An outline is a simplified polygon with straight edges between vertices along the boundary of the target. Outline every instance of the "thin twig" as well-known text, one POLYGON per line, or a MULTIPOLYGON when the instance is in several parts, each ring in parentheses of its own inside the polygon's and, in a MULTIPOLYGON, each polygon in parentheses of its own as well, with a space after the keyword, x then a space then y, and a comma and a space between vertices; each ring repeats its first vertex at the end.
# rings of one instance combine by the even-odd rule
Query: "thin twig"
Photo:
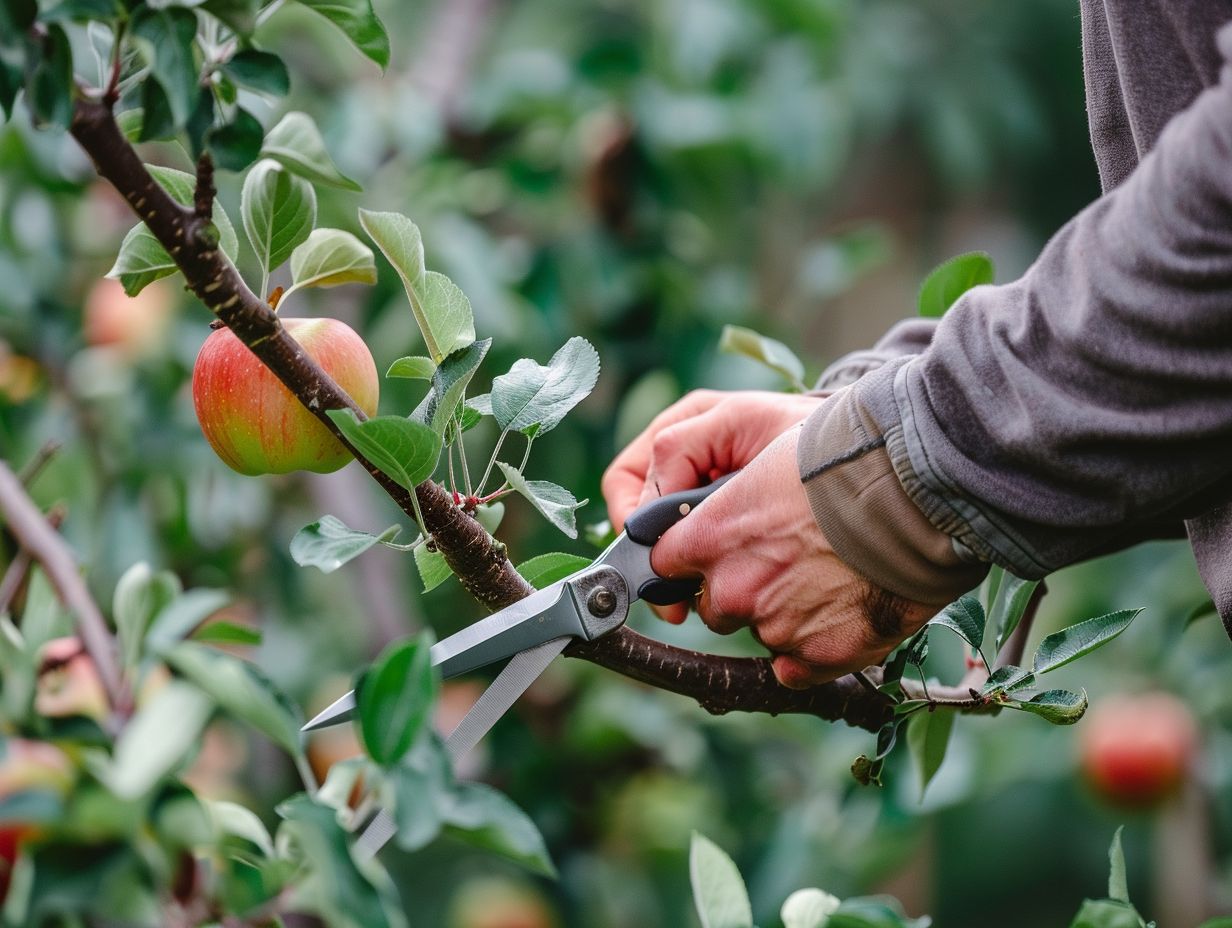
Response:
POLYGON ((49 440, 43 444, 35 454, 21 469, 17 475, 23 486, 30 487, 47 465, 59 451, 62 446, 60 442, 55 440, 49 440))
POLYGON ((114 640, 109 632, 106 621, 83 581, 73 554, 64 539, 51 525, 27 494, 14 473, 4 462, 0 460, 0 511, 4 516, 10 530, 20 543, 43 568, 64 605, 76 616, 78 632, 98 672, 111 706, 115 709, 126 709, 128 701, 119 670, 114 640))
MULTIPOLYGON (((0 614, 6 613, 20 594, 28 579, 30 569, 33 564, 33 559, 29 551, 22 546, 17 552, 0 582, 0 614)), ((62 505, 56 505, 47 513, 47 520, 53 529, 58 530, 67 512, 62 505)))

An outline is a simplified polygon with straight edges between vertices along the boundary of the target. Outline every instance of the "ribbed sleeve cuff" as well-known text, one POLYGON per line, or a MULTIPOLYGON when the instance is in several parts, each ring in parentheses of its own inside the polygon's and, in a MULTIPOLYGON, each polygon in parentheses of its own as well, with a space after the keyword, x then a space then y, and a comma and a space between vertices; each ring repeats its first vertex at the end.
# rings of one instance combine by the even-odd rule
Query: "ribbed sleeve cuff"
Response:
POLYGON ((805 420, 798 448, 798 466, 813 513, 825 537, 843 561, 879 587, 910 600, 935 606, 947 604, 979 584, 989 568, 958 549, 950 536, 934 527, 906 494, 894 470, 882 436, 871 419, 858 405, 853 391, 843 389, 805 420))

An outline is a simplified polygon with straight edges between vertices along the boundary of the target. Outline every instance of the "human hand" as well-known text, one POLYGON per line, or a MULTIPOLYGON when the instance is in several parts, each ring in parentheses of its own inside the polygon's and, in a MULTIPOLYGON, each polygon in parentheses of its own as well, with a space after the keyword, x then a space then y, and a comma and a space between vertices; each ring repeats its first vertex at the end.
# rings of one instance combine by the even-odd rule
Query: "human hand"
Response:
MULTIPOLYGON (((936 612, 936 607, 905 600, 873 587, 868 580, 848 568, 829 545, 814 518, 798 474, 796 452, 800 429, 792 428, 775 440, 685 519, 670 529, 652 550, 651 561, 656 573, 668 578, 701 577, 704 585, 695 605, 706 626, 723 635, 748 625, 761 643, 774 653, 773 670, 780 682, 795 689, 813 685, 876 663, 936 612)), ((697 450, 696 460, 707 460, 705 450, 697 450)))
POLYGON ((620 531, 627 516, 639 506, 660 495, 700 486, 746 466, 759 452, 785 431, 805 419, 825 400, 821 397, 758 391, 729 391, 695 390, 659 414, 644 431, 617 456, 602 477, 602 490, 614 530, 620 531))

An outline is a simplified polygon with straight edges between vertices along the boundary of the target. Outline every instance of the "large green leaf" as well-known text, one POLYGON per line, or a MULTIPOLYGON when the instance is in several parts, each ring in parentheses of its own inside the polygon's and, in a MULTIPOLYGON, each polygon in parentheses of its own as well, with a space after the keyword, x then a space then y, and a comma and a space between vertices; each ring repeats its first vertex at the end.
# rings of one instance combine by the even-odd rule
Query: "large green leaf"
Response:
POLYGON ((497 465, 504 474, 511 488, 524 497, 555 526, 571 538, 577 538, 576 517, 576 510, 587 504, 588 500, 577 501, 570 491, 551 482, 538 480, 528 481, 511 465, 498 461, 497 465))
POLYGON ((475 338, 473 311, 465 294, 444 275, 426 270, 420 229, 407 217, 395 212, 379 212, 360 209, 359 214, 361 225, 398 273, 403 283, 412 311, 433 361, 439 365, 448 356, 472 343, 475 338))
POLYGON ((305 6, 323 16, 339 28, 362 53, 384 70, 389 65, 390 53, 389 38, 383 25, 373 10, 371 0, 298 0, 305 6))
POLYGON ((292 893, 288 893, 286 908, 291 911, 319 913, 330 928, 403 928, 406 923, 396 891, 384 870, 370 863, 361 866, 352 853, 347 834, 339 823, 334 809, 301 794, 279 804, 277 811, 284 820, 278 830, 275 845, 295 864, 296 878, 292 893))
POLYGON ((966 595, 945 607, 929 624, 948 628, 960 636, 973 648, 981 648, 985 629, 985 614, 982 606, 975 596, 966 595))
POLYGON ((260 5, 259 0, 205 0, 198 8, 213 15, 243 37, 249 36, 256 28, 257 11, 260 5))
POLYGON ((298 711, 286 697, 255 665, 205 645, 186 641, 167 651, 164 657, 172 667, 206 693, 228 714, 251 725, 296 758, 301 754, 299 731, 302 721, 298 711))
POLYGON ((517 566, 517 570, 527 582, 537 589, 542 589, 588 566, 591 562, 590 558, 562 552, 555 552, 536 556, 517 566))
POLYGON ((793 388, 801 392, 807 389, 803 381, 804 369, 802 362, 785 344, 748 328, 729 324, 724 326, 719 343, 719 350, 728 353, 744 355, 770 368, 784 377, 793 388))
POLYGON ((557 351, 545 367, 527 358, 516 362, 507 374, 496 377, 493 381, 491 395, 492 412, 502 429, 541 434, 555 427, 573 407, 588 395, 597 381, 600 365, 598 353, 585 339, 575 336, 557 351))
POLYGON ((1039 716, 1054 724, 1061 725, 1075 724, 1087 710, 1088 702, 1085 690, 1080 693, 1059 689, 1042 692, 1025 702, 1013 701, 1005 702, 1004 705, 1039 716))
POLYGON ((393 644, 383 652, 359 681, 356 692, 360 729, 367 752, 372 759, 383 766, 393 766, 402 759, 431 718, 440 678, 432 665, 430 652, 431 642, 427 635, 416 639, 393 644))
POLYGON ((1129 904, 1129 898, 1126 865, 1122 843, 1123 826, 1117 828, 1109 848, 1109 860, 1110 866, 1108 888, 1108 898, 1129 904))
POLYGON ((273 159, 297 175, 315 183, 320 183, 358 192, 363 189, 360 185, 340 172, 325 148, 324 141, 316 125, 308 115, 301 112, 289 112, 266 135, 260 154, 264 157, 273 159))
POLYGON ((209 149, 217 166, 222 169, 238 172, 243 171, 257 159, 261 150, 264 133, 260 122, 250 113, 242 107, 237 106, 228 122, 206 129, 203 133, 203 142, 209 149))
POLYGON ((125 666, 131 669, 136 667, 142 655, 144 638, 155 617, 181 593, 181 584, 176 575, 169 571, 153 571, 147 563, 139 562, 128 569, 121 577, 114 592, 112 610, 125 666))
POLYGON ((400 532, 400 526, 392 525, 379 535, 349 529, 342 521, 331 515, 326 515, 298 531, 291 541, 290 552, 292 558, 298 565, 316 567, 324 573, 331 573, 377 544, 393 540, 400 532))
POLYGON ((420 576, 423 592, 429 592, 454 575, 445 558, 439 551, 431 550, 425 545, 416 546, 413 553, 415 564, 420 576))
POLYGON ((221 800, 207 800, 206 806, 217 830, 222 835, 240 838, 254 845, 268 857, 272 857, 274 853, 273 843, 268 831, 256 814, 247 808, 232 802, 221 800))
POLYGON ((406 489, 411 490, 419 483, 429 478, 435 469, 442 448, 441 437, 429 427, 419 422, 395 416, 379 416, 360 422, 351 410, 329 410, 328 415, 337 425, 349 442, 366 458, 385 474, 406 489))
POLYGON ((752 909, 744 882, 732 859, 709 839, 694 831, 690 847, 689 870, 695 906, 703 928, 753 928, 752 909))
POLYGON ((197 99, 199 70, 195 60, 193 47, 197 29, 197 18, 193 11, 181 6, 167 6, 160 8, 142 5, 136 10, 130 22, 130 35, 144 43, 147 59, 151 65, 151 78, 158 82, 166 98, 174 125, 178 127, 185 125, 197 99))
POLYGON ((284 96, 290 91, 290 80, 287 68, 279 56, 268 52, 250 48, 239 51, 223 64, 223 72, 237 83, 265 93, 284 96))
POLYGON ((339 229, 319 228, 314 230, 290 253, 291 287, 284 293, 284 298, 294 291, 308 287, 328 288, 350 283, 374 284, 377 278, 373 253, 351 233, 339 229))
POLYGON ((468 345, 453 352, 445 358, 432 374, 432 388, 413 414, 415 418, 429 425, 436 432, 443 435, 449 422, 453 420, 464 392, 491 345, 492 340, 488 338, 468 345))
POLYGON ((203 729, 213 710, 213 703, 208 696, 195 686, 179 681, 170 681, 126 725, 115 745, 112 764, 107 772, 107 784, 120 798, 133 799, 145 795, 164 777, 179 766, 198 743, 203 729))
POLYGON ((955 713, 951 710, 939 708, 932 711, 921 711, 911 717, 907 733, 907 741, 920 781, 922 798, 931 781, 939 769, 944 759, 954 721, 955 713))
POLYGON ((36 122, 67 128, 71 122, 73 107, 73 80, 71 48, 67 34, 62 26, 54 23, 48 25, 38 53, 32 55, 25 86, 27 105, 36 122))
POLYGON ((1040 581, 1028 581, 1011 575, 1005 574, 999 587, 998 599, 990 615, 992 626, 995 630, 995 648, 999 651, 1016 629, 1040 581))
POLYGON ((232 598, 227 591, 198 587, 175 598, 162 608, 150 623, 145 638, 145 648, 153 653, 160 653, 187 637, 208 618, 228 604, 232 598))
POLYGON ((1095 650, 1117 637, 1130 625, 1142 609, 1129 609, 1117 611, 1076 624, 1046 637, 1037 649, 1034 659, 1034 672, 1038 675, 1061 667, 1095 650))
POLYGON ((241 196, 241 217, 248 239, 264 270, 269 273, 287 260, 296 247, 307 239, 315 224, 317 208, 316 194, 311 184, 287 171, 270 158, 256 164, 245 178, 241 196))
POLYGON ((841 904, 841 900, 830 894, 814 887, 793 892, 785 901, 781 907, 780 916, 784 928, 825 928, 829 917, 841 904))
POLYGON ((919 314, 926 317, 941 317, 952 304, 968 290, 979 285, 992 283, 994 278, 994 266, 990 256, 983 252, 973 252, 951 258, 933 270, 924 281, 919 294, 919 314))
POLYGON ((556 872, 540 832, 531 819, 508 798, 485 784, 459 781, 443 813, 448 833, 472 845, 516 861, 542 875, 554 877, 556 872))

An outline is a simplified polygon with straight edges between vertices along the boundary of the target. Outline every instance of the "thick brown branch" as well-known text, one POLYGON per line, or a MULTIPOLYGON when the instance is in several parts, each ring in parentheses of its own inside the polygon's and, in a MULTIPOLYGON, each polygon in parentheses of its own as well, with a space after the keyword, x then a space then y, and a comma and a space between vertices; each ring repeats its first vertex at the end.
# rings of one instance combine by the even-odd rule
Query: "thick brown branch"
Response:
MULTIPOLYGON (((285 329, 272 309, 249 290, 218 246, 213 227, 193 210, 177 204, 152 178, 117 127, 108 104, 90 100, 77 101, 71 131, 103 177, 111 182, 172 256, 191 289, 220 320, 349 448, 326 411, 345 407, 364 417, 352 399, 310 359, 285 329)), ((766 660, 722 658, 679 649, 645 638, 626 628, 595 642, 575 645, 571 653, 647 683, 696 699, 710 711, 800 712, 876 729, 888 711, 889 703, 848 678, 801 692, 778 685, 766 660)), ((487 608, 497 610, 526 596, 533 590, 513 568, 501 547, 438 485, 430 481, 416 486, 415 493, 428 532, 466 590, 487 608)), ((407 514, 415 514, 411 495, 357 453, 356 457, 407 514)))
POLYGON ((128 700, 121 678, 114 642, 105 619, 80 576, 75 558, 65 541, 26 493, 17 477, 4 461, 0 461, 0 509, 9 529, 22 547, 40 564, 65 606, 75 615, 79 636, 96 667, 112 707, 124 711, 127 707, 128 700))

